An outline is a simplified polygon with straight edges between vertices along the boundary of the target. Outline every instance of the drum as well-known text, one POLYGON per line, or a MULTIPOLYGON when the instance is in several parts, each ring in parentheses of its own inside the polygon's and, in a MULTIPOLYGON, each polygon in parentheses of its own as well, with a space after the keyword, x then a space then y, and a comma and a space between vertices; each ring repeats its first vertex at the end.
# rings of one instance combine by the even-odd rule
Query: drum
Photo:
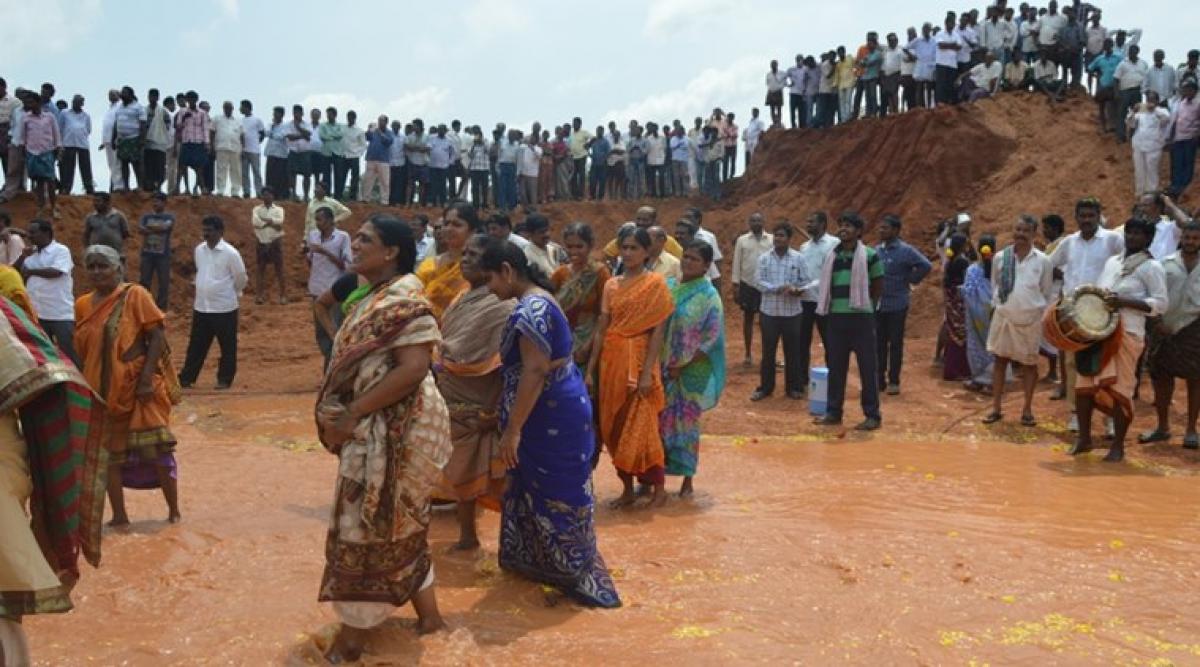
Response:
POLYGON ((1055 315, 1061 334, 1068 339, 1085 346, 1105 340, 1115 332, 1120 320, 1117 312, 1110 308, 1106 299, 1107 290, 1090 285, 1085 285, 1077 288, 1071 296, 1061 300, 1055 310, 1055 315))

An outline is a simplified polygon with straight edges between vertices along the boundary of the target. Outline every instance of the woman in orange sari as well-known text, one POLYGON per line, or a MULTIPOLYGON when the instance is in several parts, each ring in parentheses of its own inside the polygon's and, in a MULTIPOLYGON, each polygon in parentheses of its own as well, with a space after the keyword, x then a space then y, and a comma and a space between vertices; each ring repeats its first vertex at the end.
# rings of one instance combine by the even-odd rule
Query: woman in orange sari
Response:
POLYGON ((92 245, 85 252, 85 265, 93 290, 76 301, 75 346, 83 365, 82 371, 91 386, 105 402, 106 418, 98 433, 109 450, 108 496, 113 507, 112 526, 129 525, 123 494, 123 484, 136 488, 162 488, 169 509, 168 522, 180 521, 174 455, 176 440, 169 428, 171 407, 178 399, 178 379, 170 365, 164 328, 164 317, 149 292, 139 285, 121 282, 121 259, 116 250, 104 245, 92 245))
POLYGON ((653 487, 652 507, 665 503, 665 456, 659 429, 659 415, 666 404, 658 361, 667 321, 675 310, 671 294, 663 277, 645 269, 651 242, 645 229, 634 228, 619 236, 619 248, 624 269, 622 275, 607 282, 601 300, 601 314, 585 379, 592 385, 595 371, 599 368, 598 391, 601 438, 607 445, 624 487, 623 495, 612 504, 616 509, 631 506, 636 498, 633 485, 634 478, 653 487))
POLYGON ((483 232, 483 227, 473 206, 465 202, 456 202, 443 211, 443 222, 439 248, 444 248, 444 252, 426 257, 414 273, 424 286, 424 295, 432 309, 432 313, 439 323, 445 311, 458 296, 471 288, 461 270, 462 254, 471 235, 483 232))

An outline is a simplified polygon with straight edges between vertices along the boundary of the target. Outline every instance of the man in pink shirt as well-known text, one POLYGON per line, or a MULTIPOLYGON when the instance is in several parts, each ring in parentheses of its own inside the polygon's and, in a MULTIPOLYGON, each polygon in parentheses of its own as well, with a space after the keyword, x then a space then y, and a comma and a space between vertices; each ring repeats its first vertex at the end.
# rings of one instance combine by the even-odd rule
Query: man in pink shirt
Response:
POLYGON ((44 112, 42 104, 35 96, 29 95, 24 100, 24 114, 21 119, 26 155, 26 168, 35 190, 38 208, 37 217, 43 217, 47 196, 49 200, 51 216, 59 217, 56 207, 55 193, 57 188, 56 161, 62 146, 61 134, 56 118, 51 114, 44 112))
POLYGON ((1200 143, 1200 102, 1197 98, 1197 79, 1188 77, 1183 79, 1180 86, 1180 98, 1174 109, 1170 129, 1172 139, 1171 150, 1171 190, 1173 198, 1179 198, 1193 179, 1198 147, 1200 143))
POLYGON ((201 191, 206 195, 211 193, 211 185, 204 176, 204 172, 211 158, 210 142, 211 122, 207 112, 197 107, 198 95, 195 91, 187 91, 186 96, 186 105, 175 114, 175 126, 180 142, 180 152, 179 157, 180 165, 184 170, 191 169, 196 173, 196 181, 200 186, 201 191))

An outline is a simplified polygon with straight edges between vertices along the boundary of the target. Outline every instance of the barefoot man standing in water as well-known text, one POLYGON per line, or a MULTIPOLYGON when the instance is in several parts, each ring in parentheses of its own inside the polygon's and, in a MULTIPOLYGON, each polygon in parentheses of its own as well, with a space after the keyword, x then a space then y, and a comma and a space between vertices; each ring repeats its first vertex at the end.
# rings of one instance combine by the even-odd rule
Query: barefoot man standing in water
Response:
POLYGON ((1153 317, 1165 312, 1168 302, 1165 276, 1162 266, 1150 256, 1148 249, 1155 232, 1154 223, 1133 217, 1124 226, 1125 252, 1108 259, 1096 285, 1109 291, 1107 299, 1110 308, 1120 312, 1121 328, 1113 335, 1120 336, 1119 350, 1103 363, 1097 374, 1087 376, 1081 366, 1076 383, 1076 397, 1080 430, 1078 439, 1070 454, 1075 455, 1092 450, 1091 418, 1094 407, 1114 419, 1115 434, 1105 462, 1123 461, 1125 436, 1132 419, 1132 399, 1137 361, 1144 346, 1146 316, 1153 317))

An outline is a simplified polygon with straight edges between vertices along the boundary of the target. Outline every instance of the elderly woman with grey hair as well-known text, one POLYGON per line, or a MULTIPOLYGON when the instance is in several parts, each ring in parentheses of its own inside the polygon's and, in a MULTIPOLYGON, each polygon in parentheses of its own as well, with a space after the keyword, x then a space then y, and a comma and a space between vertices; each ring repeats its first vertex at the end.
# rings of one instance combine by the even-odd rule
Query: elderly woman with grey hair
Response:
POLYGON ((142 489, 162 488, 169 509, 168 522, 180 521, 174 453, 176 440, 169 428, 171 409, 180 399, 178 377, 171 365, 164 327, 165 317, 148 291, 139 285, 124 282, 120 255, 108 245, 90 245, 84 253, 85 267, 92 291, 76 300, 75 346, 82 363, 82 373, 106 405, 105 428, 96 431, 109 453, 108 495, 113 507, 112 526, 128 525, 122 487, 142 489))

